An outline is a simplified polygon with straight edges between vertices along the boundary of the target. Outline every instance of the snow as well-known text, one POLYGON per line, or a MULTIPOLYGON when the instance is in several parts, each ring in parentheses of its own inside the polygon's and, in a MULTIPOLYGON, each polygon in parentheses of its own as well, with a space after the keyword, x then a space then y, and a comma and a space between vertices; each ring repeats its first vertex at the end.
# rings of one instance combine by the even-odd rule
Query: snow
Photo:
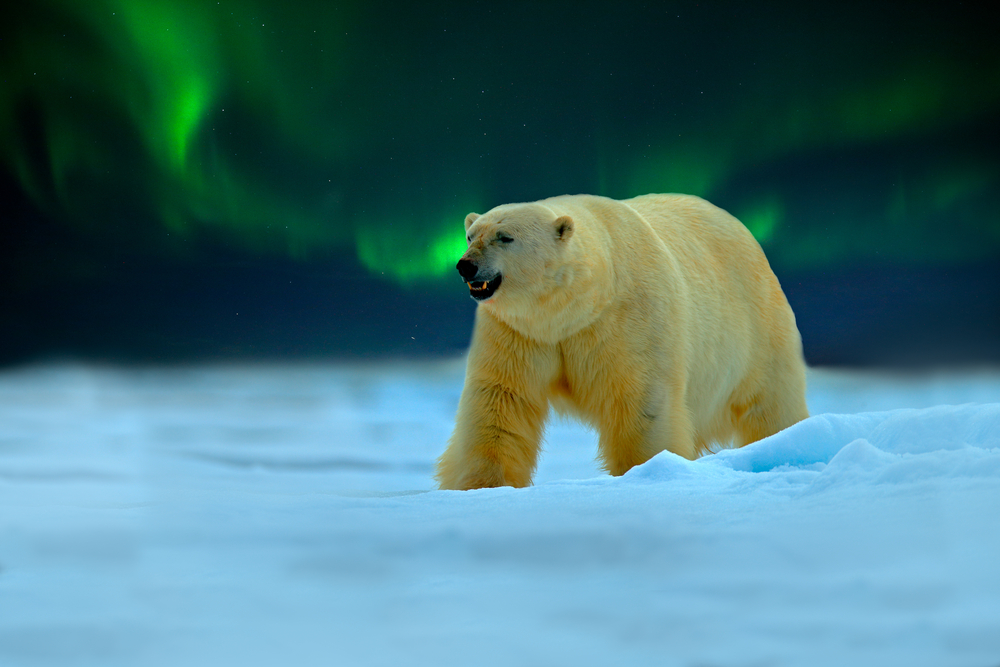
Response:
POLYGON ((617 479, 595 468, 595 435, 573 422, 552 422, 535 487, 457 492, 431 490, 433 464, 450 432, 464 373, 462 360, 367 365, 202 367, 123 369, 54 364, 0 372, 0 665, 942 665, 987 667, 1000 664, 1000 372, 985 370, 916 375, 812 371, 809 400, 814 417, 764 441, 690 462, 665 452, 617 479))

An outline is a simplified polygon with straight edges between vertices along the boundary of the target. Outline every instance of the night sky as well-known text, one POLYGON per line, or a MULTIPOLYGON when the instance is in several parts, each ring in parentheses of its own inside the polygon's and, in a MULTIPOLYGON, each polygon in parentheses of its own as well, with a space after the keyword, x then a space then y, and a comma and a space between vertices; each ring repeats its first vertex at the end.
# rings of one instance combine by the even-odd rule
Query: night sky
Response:
POLYGON ((760 241, 797 315, 808 361, 813 364, 913 366, 1000 363, 1000 40, 986 5, 963 3, 634 3, 377 3, 138 0, 71 2, 4 3, 0 16, 0 364, 57 358, 130 362, 378 357, 458 353, 469 343, 474 305, 453 266, 464 249, 463 216, 504 203, 578 192, 625 198, 652 191, 700 194, 738 216, 760 241))

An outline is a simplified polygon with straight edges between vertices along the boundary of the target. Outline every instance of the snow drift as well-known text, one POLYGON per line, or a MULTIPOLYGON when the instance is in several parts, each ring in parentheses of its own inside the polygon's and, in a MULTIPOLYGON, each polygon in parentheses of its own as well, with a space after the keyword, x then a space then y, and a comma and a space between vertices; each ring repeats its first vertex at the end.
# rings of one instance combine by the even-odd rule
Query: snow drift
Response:
POLYGON ((809 381, 812 418, 757 444, 688 461, 666 452, 617 479, 593 469, 594 436, 574 424, 554 422, 535 488, 430 492, 432 464, 447 437, 461 385, 460 362, 404 366, 116 370, 55 366, 0 374, 0 663, 7 665, 264 665, 470 665, 1000 665, 1000 517, 1000 375, 991 372, 903 377, 814 372, 809 381), (883 411, 836 414, 860 408, 883 411))

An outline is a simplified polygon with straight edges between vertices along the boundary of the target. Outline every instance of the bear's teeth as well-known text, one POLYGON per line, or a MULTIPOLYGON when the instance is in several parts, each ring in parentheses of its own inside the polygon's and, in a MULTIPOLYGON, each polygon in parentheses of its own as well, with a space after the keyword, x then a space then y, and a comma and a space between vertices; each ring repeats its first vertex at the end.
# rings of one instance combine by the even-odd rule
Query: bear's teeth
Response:
POLYGON ((487 287, 487 281, 484 281, 480 289, 485 290, 487 287))

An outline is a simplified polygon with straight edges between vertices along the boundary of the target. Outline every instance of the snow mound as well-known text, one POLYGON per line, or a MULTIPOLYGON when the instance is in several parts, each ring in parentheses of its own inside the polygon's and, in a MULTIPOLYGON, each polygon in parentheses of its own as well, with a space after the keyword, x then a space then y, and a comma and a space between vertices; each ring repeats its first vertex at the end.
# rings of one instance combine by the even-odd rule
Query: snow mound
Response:
POLYGON ((663 452, 623 476, 620 484, 669 484, 674 488, 661 491, 668 497, 685 489, 693 493, 716 492, 723 485, 738 483, 744 492, 781 485, 786 493, 795 488, 804 493, 814 493, 833 487, 903 484, 936 480, 940 482, 962 478, 1000 478, 1000 404, 975 405, 971 404, 851 415, 830 414, 814 416, 768 438, 739 449, 726 449, 691 462, 669 452, 663 452))
MULTIPOLYGON (((905 409, 887 412, 850 415, 833 414, 814 416, 768 438, 740 449, 723 451, 702 461, 725 465, 735 470, 758 472, 772 470, 781 466, 804 466, 817 463, 832 463, 835 458, 851 455, 842 451, 848 445, 862 439, 872 448, 881 452, 901 456, 907 454, 914 455, 971 448, 992 449, 1000 448, 1000 404, 970 406, 938 406, 921 410, 905 409)), ((877 457, 884 462, 888 459, 877 457)))

